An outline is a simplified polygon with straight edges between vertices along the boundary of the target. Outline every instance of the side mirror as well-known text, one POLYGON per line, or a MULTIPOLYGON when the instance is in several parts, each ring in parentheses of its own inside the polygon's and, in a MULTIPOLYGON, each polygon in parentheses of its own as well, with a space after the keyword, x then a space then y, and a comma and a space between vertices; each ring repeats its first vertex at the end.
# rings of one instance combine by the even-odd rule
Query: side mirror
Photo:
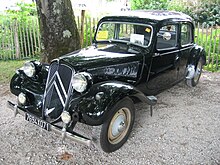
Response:
POLYGON ((165 32, 162 36, 164 40, 168 41, 169 40, 171 39, 171 33, 167 32, 165 32))

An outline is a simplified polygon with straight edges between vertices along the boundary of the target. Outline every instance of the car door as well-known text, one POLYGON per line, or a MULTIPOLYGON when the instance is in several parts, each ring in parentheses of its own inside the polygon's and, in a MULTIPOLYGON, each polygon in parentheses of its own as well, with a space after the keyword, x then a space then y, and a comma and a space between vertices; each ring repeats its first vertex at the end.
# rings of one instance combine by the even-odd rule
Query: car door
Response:
POLYGON ((147 88, 150 90, 159 91, 164 89, 170 86, 175 82, 177 81, 177 70, 179 63, 179 51, 177 41, 177 36, 178 24, 170 24, 161 27, 157 34, 156 49, 156 50, 152 58, 151 68, 150 71, 149 78, 147 84, 147 88))
POLYGON ((179 68, 178 79, 182 79, 185 78, 186 72, 186 67, 190 53, 194 45, 193 44, 193 25, 190 23, 181 23, 180 30, 181 28, 180 37, 180 64, 179 68))

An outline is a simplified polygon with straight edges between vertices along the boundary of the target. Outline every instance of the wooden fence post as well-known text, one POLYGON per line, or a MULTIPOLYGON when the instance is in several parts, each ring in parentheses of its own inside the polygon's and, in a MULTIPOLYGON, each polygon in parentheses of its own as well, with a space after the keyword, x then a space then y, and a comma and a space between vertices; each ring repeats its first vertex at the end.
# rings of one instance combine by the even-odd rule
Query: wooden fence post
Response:
POLYGON ((84 41, 84 22, 85 14, 85 10, 82 10, 81 13, 81 33, 80 37, 81 41, 80 44, 81 42, 81 47, 83 47, 84 41))
POLYGON ((14 34, 15 28, 14 30, 15 22, 14 20, 12 23, 8 23, 6 27, 7 31, 6 33, 7 35, 6 39, 7 37, 7 41, 6 44, 7 42, 6 46, 7 44, 6 48, 7 52, 6 50, 6 59, 16 59, 15 45, 14 40, 14 34))
MULTIPOLYGON (((3 60, 4 59, 6 58, 5 55, 5 50, 4 52, 5 46, 5 37, 7 36, 3 35, 2 36, 2 43, 1 47, 2 53, 1 55, 3 60)), ((2 26, 2 30, 3 28, 5 31, 5 26, 3 22, 2 26)))
POLYGON ((217 68, 216 68, 218 71, 219 67, 220 64, 218 63, 220 54, 220 33, 218 37, 219 37, 218 49, 217 53, 216 64, 217 68))
MULTIPOLYGON (((211 46, 212 42, 210 42, 209 45, 209 50, 207 51, 208 53, 208 65, 210 63, 211 57, 211 46)), ((210 37, 210 41, 212 41, 212 37, 213 33, 212 35, 213 28, 213 24, 211 27, 210 37)))
POLYGON ((39 23, 37 18, 36 21, 36 28, 37 26, 36 30, 37 28, 36 33, 38 43, 37 44, 38 48, 38 52, 40 52, 42 50, 41 43, 41 39, 39 29, 40 31, 39 27, 39 23))
POLYGON ((16 19, 14 23, 14 29, 13 27, 14 31, 14 37, 15 51, 15 55, 16 59, 20 59, 20 47, 19 43, 18 28, 18 23, 16 19))

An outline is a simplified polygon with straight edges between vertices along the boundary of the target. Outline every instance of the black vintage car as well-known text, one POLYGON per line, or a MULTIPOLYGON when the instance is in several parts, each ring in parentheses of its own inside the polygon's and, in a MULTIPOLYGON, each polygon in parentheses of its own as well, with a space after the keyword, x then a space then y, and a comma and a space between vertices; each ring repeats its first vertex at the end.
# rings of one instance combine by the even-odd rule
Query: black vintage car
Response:
POLYGON ((94 44, 87 48, 70 53, 52 61, 50 65, 43 64, 36 61, 32 61, 25 63, 23 67, 17 70, 11 81, 10 86, 11 92, 18 97, 18 103, 8 102, 9 107, 14 110, 15 115, 18 113, 24 115, 26 120, 48 131, 54 131, 61 134, 63 139, 66 137, 89 146, 93 140, 74 131, 75 125, 79 122, 91 126, 91 128, 100 128, 99 140, 101 148, 106 152, 112 152, 120 148, 127 140, 134 124, 135 116, 135 111, 134 104, 140 102, 148 103, 152 114, 152 106, 156 104, 157 100, 154 95, 174 85, 183 80, 191 87, 197 86, 202 71, 202 67, 206 61, 204 49, 194 43, 194 26, 191 18, 183 13, 166 11, 129 11, 113 16, 107 16, 101 19, 98 24, 94 39, 94 44))

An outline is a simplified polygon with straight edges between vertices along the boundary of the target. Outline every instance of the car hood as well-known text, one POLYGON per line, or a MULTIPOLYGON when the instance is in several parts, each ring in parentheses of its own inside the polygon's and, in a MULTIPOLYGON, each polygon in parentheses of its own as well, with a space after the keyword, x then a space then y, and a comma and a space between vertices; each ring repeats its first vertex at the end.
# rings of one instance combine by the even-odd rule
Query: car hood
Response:
POLYGON ((72 66, 75 70, 79 71, 83 71, 101 67, 105 67, 108 66, 125 64, 132 63, 139 63, 141 62, 143 57, 139 55, 139 56, 135 53, 130 53, 125 50, 117 49, 109 49, 110 47, 114 47, 112 44, 111 46, 107 46, 104 48, 100 48, 100 49, 93 46, 92 46, 88 48, 73 52, 59 58, 61 60, 66 62, 72 66))
POLYGON ((116 45, 107 45, 106 47, 102 48, 97 48, 93 46, 71 53, 60 58, 60 60, 61 60, 71 65, 75 70, 77 72, 85 71, 91 73, 94 79, 98 81, 110 80, 111 79, 129 82, 133 82, 137 81, 141 68, 143 61, 143 56, 139 53, 136 51, 129 52, 125 49, 120 48, 116 45))

